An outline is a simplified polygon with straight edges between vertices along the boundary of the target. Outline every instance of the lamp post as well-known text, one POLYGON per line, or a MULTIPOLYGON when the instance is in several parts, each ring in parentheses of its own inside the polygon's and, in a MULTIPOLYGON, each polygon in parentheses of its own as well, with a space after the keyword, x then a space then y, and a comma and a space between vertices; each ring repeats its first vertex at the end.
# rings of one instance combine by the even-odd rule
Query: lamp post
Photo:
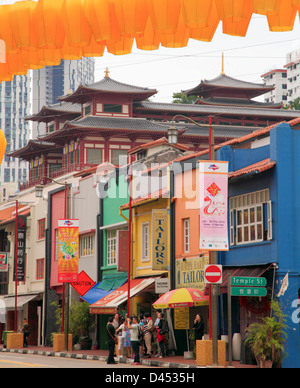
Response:
MULTIPOLYGON (((68 338, 69 316, 69 284, 65 282, 63 285, 62 318, 62 330, 65 335, 65 350, 68 350, 68 338)), ((42 185, 43 180, 49 180, 54 183, 65 186, 65 211, 64 215, 65 219, 70 219, 70 192, 71 184, 66 182, 60 182, 46 176, 40 178, 41 185, 36 185, 35 189, 36 197, 41 198, 43 194, 43 183, 42 185)))
MULTIPOLYGON (((213 364, 216 365, 218 364, 218 338, 217 333, 218 323, 217 319, 218 313, 218 285, 214 284, 209 284, 209 336, 212 340, 213 358, 213 364)), ((172 117, 172 126, 168 130, 168 138, 170 144, 177 144, 178 130, 174 124, 174 120, 178 117, 182 117, 188 120, 197 126, 202 127, 207 127, 209 130, 209 160, 215 160, 214 143, 214 129, 212 123, 212 118, 213 117, 209 116, 209 124, 202 124, 198 123, 189 117, 184 115, 179 114, 172 117)), ((209 251, 209 264, 217 264, 217 256, 216 251, 209 251)))

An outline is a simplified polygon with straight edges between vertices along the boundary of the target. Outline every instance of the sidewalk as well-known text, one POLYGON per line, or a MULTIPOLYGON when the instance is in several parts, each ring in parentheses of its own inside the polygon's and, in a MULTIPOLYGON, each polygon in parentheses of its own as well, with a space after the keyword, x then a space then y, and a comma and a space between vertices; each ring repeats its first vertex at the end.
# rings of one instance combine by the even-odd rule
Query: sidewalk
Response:
MULTIPOLYGON (((14 349, 7 349, 3 348, 3 345, 0 345, 0 352, 8 352, 26 354, 34 354, 48 356, 65 357, 82 359, 97 360, 107 362, 108 350, 73 350, 70 352, 62 351, 64 352, 54 352, 52 347, 47 347, 29 346, 28 348, 14 349)), ((196 366, 196 360, 188 360, 181 356, 168 356, 162 359, 157 358, 153 356, 152 358, 141 358, 141 364, 144 365, 153 367, 174 368, 205 368, 210 366, 196 366)), ((257 365, 250 365, 242 364, 238 361, 233 361, 232 368, 257 368, 257 365)), ((123 358, 118 362, 131 364, 134 360, 130 358, 123 358)), ((228 362, 226 367, 229 367, 228 362)))

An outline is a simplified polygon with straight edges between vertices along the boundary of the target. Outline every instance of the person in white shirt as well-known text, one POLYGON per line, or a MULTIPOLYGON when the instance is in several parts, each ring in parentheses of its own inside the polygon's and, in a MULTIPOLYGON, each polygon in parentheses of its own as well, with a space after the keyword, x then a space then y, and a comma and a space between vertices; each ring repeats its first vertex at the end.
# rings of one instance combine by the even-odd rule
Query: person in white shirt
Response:
POLYGON ((130 323, 130 319, 128 319, 128 327, 130 330, 130 339, 132 346, 132 347, 134 354, 134 361, 132 365, 140 365, 139 345, 139 340, 138 336, 139 332, 139 327, 138 318, 135 316, 133 316, 132 319, 132 323, 130 323))

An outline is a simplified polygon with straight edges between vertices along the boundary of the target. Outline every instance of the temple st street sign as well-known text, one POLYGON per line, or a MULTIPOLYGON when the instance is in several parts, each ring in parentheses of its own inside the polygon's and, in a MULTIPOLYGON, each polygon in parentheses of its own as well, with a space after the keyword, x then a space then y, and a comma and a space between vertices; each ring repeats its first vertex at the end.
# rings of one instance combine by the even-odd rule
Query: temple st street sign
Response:
POLYGON ((232 276, 231 279, 231 286, 235 286, 252 287, 262 287, 266 286, 267 283, 266 278, 258 277, 249 277, 239 276, 241 277, 232 276))

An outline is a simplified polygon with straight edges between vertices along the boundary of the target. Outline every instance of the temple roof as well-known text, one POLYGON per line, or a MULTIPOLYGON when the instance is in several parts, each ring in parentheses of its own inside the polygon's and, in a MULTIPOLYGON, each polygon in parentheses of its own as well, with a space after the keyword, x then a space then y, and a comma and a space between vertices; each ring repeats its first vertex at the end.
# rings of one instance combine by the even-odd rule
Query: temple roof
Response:
POLYGON ((67 102, 59 102, 59 103, 47 105, 44 105, 38 113, 26 117, 25 120, 29 121, 48 122, 53 121, 55 117, 62 116, 70 116, 68 115, 74 116, 74 118, 81 115, 81 105, 79 104, 74 104, 67 102))
POLYGON ((10 157, 22 157, 22 159, 29 160, 36 155, 34 154, 39 155, 44 151, 48 150, 52 150, 56 148, 56 144, 51 142, 48 142, 40 140, 29 140, 26 146, 17 150, 11 151, 6 154, 10 157))
POLYGON ((58 101, 62 101, 76 103, 82 103, 86 102, 91 99, 91 94, 119 94, 130 95, 134 101, 140 101, 145 100, 158 92, 156 89, 151 89, 143 87, 135 86, 127 84, 114 80, 107 75, 103 79, 95 83, 87 85, 88 84, 82 84, 77 88, 75 92, 58 98, 58 101))
POLYGON ((188 95, 196 95, 200 97, 207 98, 211 96, 214 93, 220 96, 226 91, 231 90, 232 98, 236 92, 242 93, 245 97, 252 98, 259 96, 272 90, 274 90, 274 86, 267 85, 263 83, 253 83, 239 80, 228 76, 224 74, 220 74, 219 76, 211 80, 202 80, 199 85, 191 89, 181 92, 188 95))
POLYGON ((249 107, 262 108, 279 109, 283 107, 283 103, 277 103, 269 102, 271 103, 262 102, 251 100, 239 98, 227 98, 225 97, 221 98, 215 97, 217 98, 208 98, 206 99, 202 98, 198 98, 197 103, 197 104, 208 105, 215 105, 232 106, 236 106, 248 108, 249 107))

